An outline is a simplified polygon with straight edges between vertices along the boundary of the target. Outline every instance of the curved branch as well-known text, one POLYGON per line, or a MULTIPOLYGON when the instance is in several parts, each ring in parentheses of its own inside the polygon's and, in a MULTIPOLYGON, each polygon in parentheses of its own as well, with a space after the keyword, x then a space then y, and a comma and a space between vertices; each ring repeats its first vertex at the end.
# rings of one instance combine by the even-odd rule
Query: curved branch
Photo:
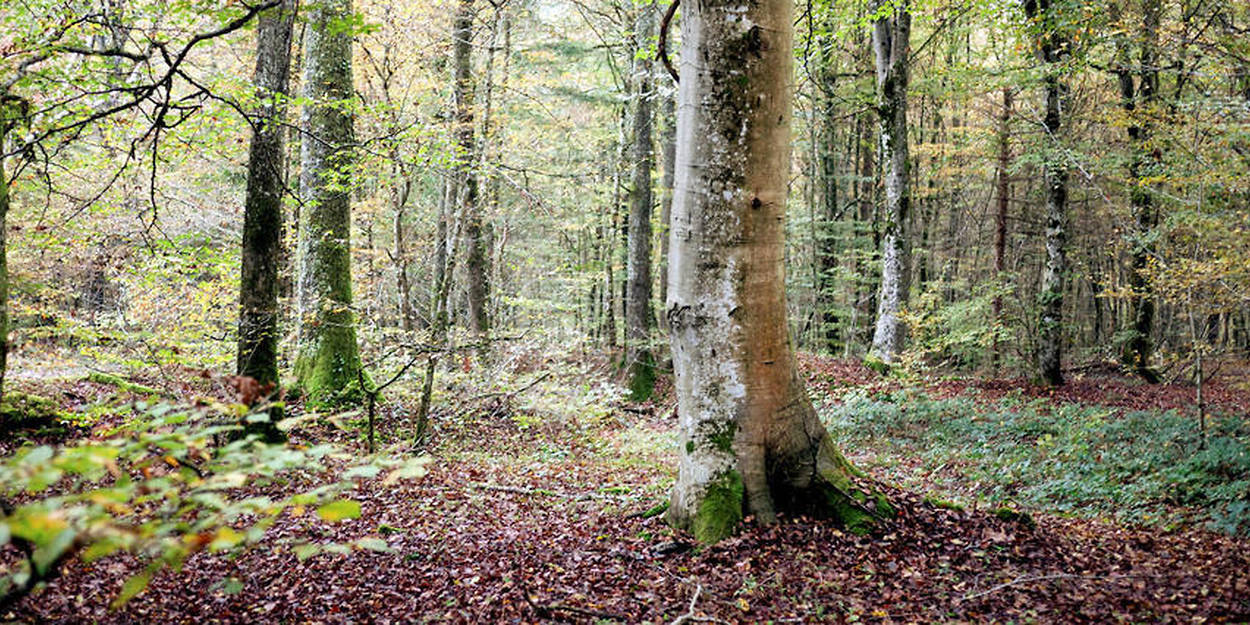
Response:
POLYGON ((673 79, 675 83, 679 83, 679 77, 678 73, 674 68, 667 54, 667 40, 669 25, 679 5, 680 0, 673 0, 666 12, 661 22, 658 40, 658 54, 665 67, 673 79))

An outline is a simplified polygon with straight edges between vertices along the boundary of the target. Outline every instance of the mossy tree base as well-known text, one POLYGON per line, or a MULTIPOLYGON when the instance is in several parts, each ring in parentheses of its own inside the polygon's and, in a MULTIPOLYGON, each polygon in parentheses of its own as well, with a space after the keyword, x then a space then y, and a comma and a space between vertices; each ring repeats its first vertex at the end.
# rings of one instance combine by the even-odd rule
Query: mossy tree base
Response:
MULTIPOLYGON (((810 462, 800 464, 805 466, 776 467, 775 476, 791 476, 769 484, 770 496, 778 511, 832 521, 854 534, 865 534, 897 514, 883 493, 865 487, 854 479, 863 476, 826 439, 820 448, 816 475, 808 474, 808 479, 793 479, 808 470, 810 462)), ((676 528, 689 531, 698 543, 711 544, 733 535, 750 512, 748 494, 740 472, 732 467, 719 473, 704 485, 694 504, 683 507, 669 506, 667 521, 676 528)), ((770 522, 770 518, 757 520, 770 522)))

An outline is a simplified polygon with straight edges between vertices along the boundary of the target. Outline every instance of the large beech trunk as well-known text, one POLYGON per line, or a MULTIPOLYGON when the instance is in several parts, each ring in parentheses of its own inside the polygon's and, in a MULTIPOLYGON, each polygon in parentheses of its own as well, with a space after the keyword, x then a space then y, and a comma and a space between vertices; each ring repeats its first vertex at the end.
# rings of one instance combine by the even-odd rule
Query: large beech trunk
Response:
POLYGON ((354 97, 351 60, 352 36, 344 27, 351 14, 351 0, 324 0, 311 6, 304 39, 305 51, 303 72, 305 137, 301 143, 301 193, 303 200, 299 236, 299 354, 294 367, 299 383, 312 403, 325 404, 351 400, 359 391, 360 362, 352 306, 350 236, 350 164, 354 133, 351 101, 354 97))
POLYGON ((816 415, 797 370, 786 322, 783 257, 784 220, 790 159, 792 3, 787 0, 699 0, 684 4, 675 191, 670 238, 667 314, 671 332, 682 445, 678 479, 672 491, 668 518, 673 525, 690 530, 700 542, 713 542, 730 534, 746 514, 768 524, 783 510, 838 518, 853 530, 866 529, 885 509, 885 502, 853 489, 854 470, 838 451, 816 415))

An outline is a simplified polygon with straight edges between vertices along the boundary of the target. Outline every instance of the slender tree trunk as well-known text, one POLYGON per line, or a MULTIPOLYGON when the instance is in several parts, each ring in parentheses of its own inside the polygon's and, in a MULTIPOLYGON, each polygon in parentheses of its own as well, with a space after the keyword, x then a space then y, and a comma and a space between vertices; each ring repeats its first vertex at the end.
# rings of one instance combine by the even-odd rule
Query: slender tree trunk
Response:
POLYGON ((893 7, 893 13, 874 22, 873 40, 876 62, 878 98, 877 104, 880 121, 880 162, 884 191, 882 213, 885 220, 885 230, 882 243, 882 271, 876 323, 871 353, 886 363, 892 363, 902 348, 905 330, 898 315, 907 302, 909 286, 909 234, 908 229, 911 193, 909 176, 907 106, 908 101, 910 16, 909 4, 905 1, 893 7))
MULTIPOLYGON (((998 147, 998 158, 996 176, 996 202, 995 225, 994 262, 995 279, 1000 289, 1004 287, 1007 234, 1007 220, 1010 198, 1010 169, 1011 160, 1010 125, 1013 105, 1013 95, 1010 86, 1002 89, 1002 109, 999 120, 998 147)), ((1003 298, 1001 292, 995 294, 993 301, 993 320, 996 325, 1002 326, 1003 298)), ((996 331, 991 356, 994 370, 998 369, 1002 355, 996 331)))
POLYGON ((1046 65, 1045 88, 1046 110, 1043 123, 1048 147, 1044 163, 1044 174, 1046 191, 1045 242, 1046 257, 1039 295, 1040 316, 1039 323, 1039 368, 1043 380, 1049 385, 1062 385, 1064 381, 1061 366, 1063 331, 1062 315, 1066 265, 1066 238, 1068 165, 1063 143, 1062 118, 1066 102, 1066 84, 1062 81, 1059 66, 1067 52, 1066 42, 1053 0, 1024 0, 1025 11, 1031 21, 1040 21, 1042 28, 1037 43, 1037 56, 1046 65))
POLYGON ((10 206, 9 183, 5 170, 4 155, 8 132, 13 129, 20 118, 19 111, 20 104, 9 101, 0 94, 0 401, 4 399, 5 383, 7 371, 7 357, 9 349, 9 324, 10 318, 9 293, 9 275, 7 259, 7 218, 10 206))
POLYGON ((818 128, 816 146, 821 195, 819 201, 821 212, 819 226, 816 230, 815 253, 817 274, 815 283, 821 343, 830 354, 837 354, 840 349, 840 324, 836 309, 836 294, 838 286, 836 276, 839 255, 837 234, 839 209, 838 203, 837 156, 838 148, 835 117, 838 111, 835 97, 836 83, 835 57, 826 47, 830 42, 822 42, 820 60, 819 83, 816 88, 817 116, 816 124, 818 128))
POLYGON ((713 542, 730 534, 747 513, 763 523, 773 522, 780 510, 835 517, 855 531, 863 530, 887 508, 884 500, 859 494, 869 505, 856 504, 852 468, 835 447, 807 397, 791 347, 786 314, 784 268, 784 216, 790 167, 793 4, 786 0, 763 0, 751 4, 708 0, 684 7, 676 180, 670 240, 669 298, 666 308, 670 323, 683 452, 667 518, 673 525, 690 530, 700 542, 713 542))
POLYGON ((487 251, 479 193, 479 180, 475 169, 478 160, 475 136, 472 65, 473 22, 475 15, 473 0, 459 0, 453 28, 453 63, 454 75, 453 96, 455 103, 456 134, 458 147, 457 164, 458 192, 464 218, 465 271, 468 321, 470 329, 484 345, 489 328, 488 312, 487 251))
MULTIPOLYGON (((661 303, 667 300, 667 280, 669 248, 669 233, 671 222, 671 211, 673 200, 676 145, 676 120, 675 97, 669 96, 663 99, 659 116, 662 122, 661 141, 662 151, 661 206, 660 261, 659 273, 660 277, 659 286, 660 290, 659 299, 661 303)), ((659 321, 664 330, 667 331, 667 318, 661 315, 659 321)))
MULTIPOLYGON (((652 229, 652 172, 654 168, 654 153, 652 133, 653 119, 653 100, 652 62, 643 55, 635 55, 632 74, 634 89, 633 150, 633 178, 628 219, 628 247, 626 313, 626 359, 628 383, 633 401, 643 401, 651 397, 655 382, 655 359, 649 344, 653 327, 651 253, 652 229)), ((651 2, 640 7, 633 34, 639 48, 646 43, 655 27, 655 4, 651 2)))
POLYGON ((1131 337, 1124 346, 1123 359, 1144 380, 1153 385, 1161 380, 1151 365, 1153 347, 1152 336, 1155 314, 1155 304, 1152 286, 1147 275, 1153 250, 1150 240, 1158 221, 1158 212, 1149 180, 1158 173, 1159 154, 1151 141, 1152 129, 1151 116, 1155 114, 1159 85, 1158 33, 1161 8, 1157 0, 1145 0, 1142 5, 1143 19, 1137 72, 1130 67, 1127 50, 1121 50, 1117 73, 1122 105, 1129 120, 1127 130, 1132 156, 1129 164, 1130 204, 1136 227, 1132 243, 1132 263, 1130 276, 1132 328, 1131 337), (1134 74, 1138 76, 1135 85, 1134 74))
POLYGON ((351 222, 350 209, 351 166, 354 137, 353 121, 352 36, 345 28, 352 13, 351 0, 324 0, 311 7, 305 32, 304 85, 304 117, 305 137, 302 143, 301 193, 304 203, 300 224, 299 349, 295 370, 299 386, 304 389, 310 403, 331 404, 353 399, 363 390, 358 388, 360 363, 352 304, 350 237, 351 222))
MULTIPOLYGON (((253 82, 262 104, 256 112, 250 149, 243 230, 236 373, 240 376, 252 377, 262 385, 272 384, 276 392, 279 381, 278 356, 280 329, 279 286, 282 255, 282 244, 285 147, 285 129, 281 123, 286 110, 285 101, 288 95, 291 44, 296 6, 296 0, 284 0, 279 6, 259 16, 257 35, 257 58, 253 82)), ((271 439, 281 438, 280 432, 271 424, 259 433, 271 439)))
POLYGON ((393 190, 393 220, 394 260, 396 267, 398 306, 402 330, 410 333, 414 328, 414 314, 408 270, 409 262, 405 229, 404 224, 407 214, 406 210, 412 184, 411 180, 401 167, 396 169, 398 179, 393 190))

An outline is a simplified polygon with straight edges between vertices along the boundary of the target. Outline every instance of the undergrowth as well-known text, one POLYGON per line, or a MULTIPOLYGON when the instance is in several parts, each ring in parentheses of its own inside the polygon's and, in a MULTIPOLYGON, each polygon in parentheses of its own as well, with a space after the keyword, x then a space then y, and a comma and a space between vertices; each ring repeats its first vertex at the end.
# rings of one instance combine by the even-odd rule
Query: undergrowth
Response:
POLYGON ((848 452, 876 457, 867 460, 904 484, 936 490, 940 495, 957 499, 996 502, 1012 501, 1042 510, 1087 517, 1113 517, 1122 522, 1165 526, 1196 520, 1225 533, 1250 535, 1250 424, 1244 417, 1219 416, 1210 420, 1205 445, 1196 418, 1173 411, 1124 411, 1120 409, 1007 398, 987 404, 968 397, 933 400, 922 392, 906 390, 872 395, 858 389, 847 394, 842 402, 824 411, 826 420, 848 452))

